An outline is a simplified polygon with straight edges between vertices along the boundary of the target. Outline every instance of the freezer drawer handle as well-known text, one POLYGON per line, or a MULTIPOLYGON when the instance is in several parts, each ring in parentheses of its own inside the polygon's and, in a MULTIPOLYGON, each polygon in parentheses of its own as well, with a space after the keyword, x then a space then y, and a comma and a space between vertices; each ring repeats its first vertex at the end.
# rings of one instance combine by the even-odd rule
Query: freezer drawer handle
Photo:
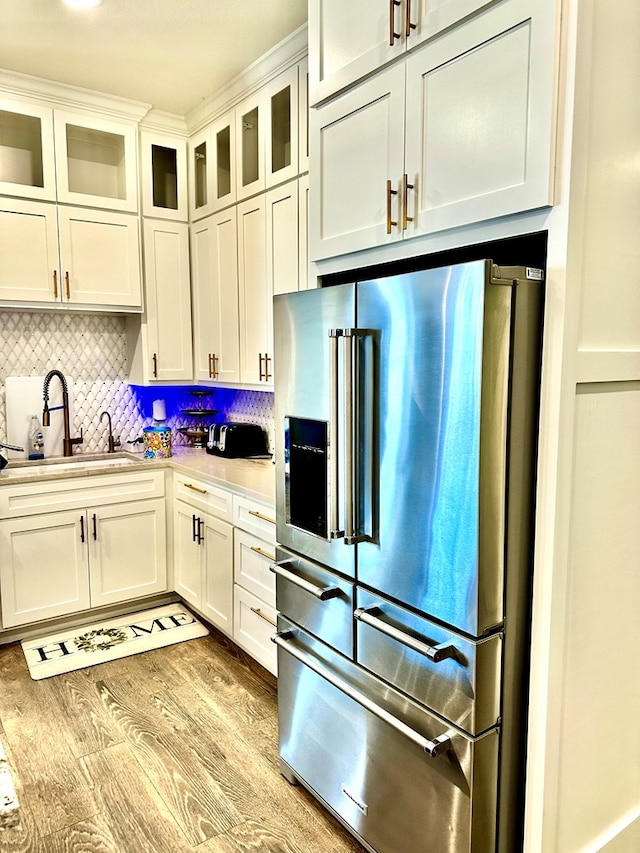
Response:
POLYGON ((457 658, 457 653, 456 647, 450 643, 442 643, 434 646, 423 643, 378 618, 374 613, 383 613, 379 607, 374 606, 370 608, 357 608, 354 613, 354 618, 367 624, 426 657, 433 662, 437 663, 449 658, 457 658))
POLYGON ((300 650, 294 645, 287 641, 296 635, 293 631, 282 631, 271 637, 273 642, 350 698, 416 744, 429 755, 434 758, 449 749, 451 745, 451 736, 446 733, 432 740, 427 739, 388 712, 365 695, 355 689, 349 684, 334 673, 328 670, 320 663, 300 650))
POLYGON ((338 586, 328 586, 324 587, 316 585, 298 576, 285 567, 291 564, 287 561, 280 563, 276 563, 270 566, 270 569, 274 574, 279 575, 295 585, 312 594, 317 598, 322 601, 334 598, 340 595, 342 591, 338 586))

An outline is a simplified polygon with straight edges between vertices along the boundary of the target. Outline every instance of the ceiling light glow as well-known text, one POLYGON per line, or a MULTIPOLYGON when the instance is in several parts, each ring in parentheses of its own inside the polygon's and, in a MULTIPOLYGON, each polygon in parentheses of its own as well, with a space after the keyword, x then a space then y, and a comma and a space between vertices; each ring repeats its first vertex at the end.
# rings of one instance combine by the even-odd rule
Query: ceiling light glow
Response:
POLYGON ((102 4, 102 0, 63 0, 64 5, 76 9, 84 9, 96 7, 102 4))

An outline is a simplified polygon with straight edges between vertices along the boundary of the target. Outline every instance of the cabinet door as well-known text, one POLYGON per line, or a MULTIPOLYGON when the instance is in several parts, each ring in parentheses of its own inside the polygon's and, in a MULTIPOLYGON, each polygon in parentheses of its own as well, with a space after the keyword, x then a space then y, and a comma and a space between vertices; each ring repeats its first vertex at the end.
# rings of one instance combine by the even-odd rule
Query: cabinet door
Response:
POLYGON ((234 594, 234 640, 263 666, 273 674, 277 676, 277 649, 271 639, 277 629, 277 610, 242 587, 236 584, 234 594))
POLYGON ((406 11, 404 4, 397 6, 387 0, 311 0, 309 4, 309 48, 310 102, 313 106, 346 88, 389 62, 404 51, 406 42, 404 31, 406 11))
POLYGON ((233 605, 233 527, 225 522, 208 515, 201 515, 199 530, 200 547, 203 551, 203 598, 201 608, 202 614, 213 624, 230 636, 232 635, 233 605))
POLYGON ((212 170, 212 159, 211 126, 209 125, 193 136, 189 142, 189 194, 190 216, 193 221, 210 215, 213 210, 212 170))
POLYGON ((0 202, 0 299, 11 301, 60 302, 60 280, 59 276, 57 219, 55 205, 2 198, 0 202))
POLYGON ((300 177, 298 183, 298 240, 299 270, 298 281, 300 290, 307 289, 311 287, 315 287, 315 282, 312 282, 309 267, 309 255, 308 251, 309 237, 309 176, 307 174, 300 177))
POLYGON ((307 57, 298 64, 298 172, 301 174, 308 172, 309 166, 309 65, 307 57))
MULTIPOLYGON (((299 271, 298 254, 298 181, 294 180, 268 192, 265 199, 266 207, 267 273, 267 288, 271 295, 298 291, 298 275, 299 271)), ((272 302, 269 298, 267 322, 270 331, 268 351, 272 353, 272 302)))
POLYGON ((404 62, 393 66, 326 105, 311 112, 310 225, 310 258, 316 260, 381 245, 401 239, 402 233, 399 200, 404 157, 404 62))
POLYGON ((143 214, 149 216, 186 222, 188 218, 187 157, 187 139, 142 130, 140 137, 141 149, 143 214))
POLYGON ((58 216, 63 300, 69 302, 97 305, 141 308, 141 289, 139 224, 136 216, 66 207, 58 207, 58 216))
POLYGON ((53 135, 53 113, 51 109, 5 98, 0 98, 0 194, 19 196, 40 200, 56 200, 53 135))
POLYGON ((91 590, 91 606, 95 607, 165 591, 167 586, 165 499, 157 499, 106 506, 88 510, 89 561, 91 590))
POLYGON ((193 313, 195 357, 195 380, 214 379, 225 382, 238 382, 240 377, 237 229, 236 207, 230 207, 192 226, 192 281, 194 309, 193 313))
POLYGON ((188 231, 187 223, 144 220, 144 233, 146 309, 148 330, 149 362, 153 378, 163 380, 189 380, 193 377, 188 231))
POLYGON ((236 189, 238 201, 265 190, 265 179, 266 158, 265 153, 267 101, 265 99, 265 89, 263 88, 239 104, 236 108, 235 114, 237 155, 236 166, 237 174, 236 189))
POLYGON ((510 0, 493 6, 410 55, 407 60, 406 173, 414 189, 409 191, 409 208, 414 221, 408 225, 407 236, 441 230, 552 204, 555 97, 555 4, 540 0, 510 0))
POLYGON ((275 576, 269 567, 276 561, 274 546, 237 528, 234 534, 234 574, 235 582, 265 602, 271 607, 275 607, 276 603, 275 588, 275 576))
POLYGON ((212 207, 214 211, 222 209, 236 202, 236 134, 235 115, 233 111, 214 122, 210 130, 212 168, 211 166, 212 190, 212 207))
POLYGON ((174 506, 174 581, 175 591, 186 601, 191 603, 200 610, 201 606, 203 588, 202 571, 202 552, 198 545, 196 534, 198 513, 189 505, 181 501, 175 501, 174 506))
POLYGON ((297 65, 279 75, 265 87, 264 95, 266 128, 265 133, 266 149, 265 168, 267 189, 298 176, 298 69, 297 65))
POLYGON ((261 195, 238 205, 238 232, 240 331, 240 358, 241 382, 263 384, 269 381, 270 372, 264 364, 270 359, 268 322, 271 315, 271 296, 268 288, 266 254, 265 196, 261 195))
POLYGON ((137 153, 137 127, 135 123, 116 122, 82 114, 55 111, 54 116, 58 201, 74 204, 93 206, 121 211, 136 212, 138 208, 137 153))
POLYGON ((79 511, 65 511, 0 521, 0 588, 2 611, 2 625, 6 628, 64 615, 89 608, 90 604, 87 559, 87 514, 79 511))

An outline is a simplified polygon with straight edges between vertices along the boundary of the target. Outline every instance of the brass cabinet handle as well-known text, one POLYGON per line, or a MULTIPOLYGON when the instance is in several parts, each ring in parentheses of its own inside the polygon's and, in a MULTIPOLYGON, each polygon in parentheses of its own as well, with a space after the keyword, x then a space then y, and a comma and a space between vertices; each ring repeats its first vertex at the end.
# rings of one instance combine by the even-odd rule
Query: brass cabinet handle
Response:
POLYGON ((408 176, 405 172, 403 176, 403 220, 402 229, 403 231, 407 230, 408 222, 413 222, 415 218, 408 216, 408 189, 414 189, 414 184, 410 184, 408 181, 408 176))
POLYGON ((272 562, 275 562, 275 556, 270 554, 259 547, 255 546, 250 546, 250 549, 260 555, 266 558, 272 562))
POLYGON ((258 608, 251 607, 250 610, 258 616, 273 626, 277 628, 277 623, 265 614, 258 608))
POLYGON ((275 525, 276 524, 276 520, 266 516, 257 511, 249 510, 249 515, 256 517, 260 519, 268 522, 275 525))
POLYGON ((397 226, 398 222, 391 219, 391 205, 392 195, 397 195, 397 191, 392 189, 392 184, 391 180, 387 180, 387 202, 386 206, 387 214, 387 234, 392 234, 392 226, 397 226))
POLYGON ((157 370, 157 354, 153 353, 152 359, 153 363, 153 375, 156 379, 158 375, 157 370))
POLYGON ((185 487, 204 495, 208 494, 207 490, 199 488, 190 483, 184 483, 185 487))
POLYGON ((67 270, 65 273, 65 279, 66 295, 67 299, 70 299, 70 288, 69 273, 67 270))
POLYGON ((264 380, 268 382, 272 378, 272 374, 269 371, 269 363, 272 359, 266 352, 264 356, 265 371, 264 376, 264 380))
POLYGON ((409 38, 411 34, 411 30, 416 29, 416 24, 411 22, 411 0, 406 0, 406 7, 405 30, 405 34, 406 38, 409 38))
POLYGON ((389 0, 389 46, 393 47, 395 40, 400 38, 401 34, 395 32, 395 7, 400 5, 400 0, 389 0))
POLYGON ((263 354, 259 352, 259 381, 263 381, 263 354))
POLYGON ((53 278, 54 298, 57 299, 58 297, 58 289, 57 270, 53 270, 53 278))
POLYGON ((208 372, 209 378, 213 378, 213 356, 210 352, 208 355, 208 372))
POLYGON ((209 377, 214 379, 218 377, 218 371, 217 367, 218 359, 215 353, 209 353, 209 377))

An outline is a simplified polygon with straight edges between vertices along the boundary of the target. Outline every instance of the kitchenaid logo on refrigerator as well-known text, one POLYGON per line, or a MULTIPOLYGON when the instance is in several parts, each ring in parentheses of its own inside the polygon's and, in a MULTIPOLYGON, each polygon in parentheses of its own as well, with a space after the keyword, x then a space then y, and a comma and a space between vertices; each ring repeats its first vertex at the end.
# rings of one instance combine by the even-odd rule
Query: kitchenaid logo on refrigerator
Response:
POLYGON ((342 792, 351 802, 355 804, 365 817, 368 813, 368 805, 364 802, 352 792, 350 791, 344 783, 342 783, 341 788, 342 792))

